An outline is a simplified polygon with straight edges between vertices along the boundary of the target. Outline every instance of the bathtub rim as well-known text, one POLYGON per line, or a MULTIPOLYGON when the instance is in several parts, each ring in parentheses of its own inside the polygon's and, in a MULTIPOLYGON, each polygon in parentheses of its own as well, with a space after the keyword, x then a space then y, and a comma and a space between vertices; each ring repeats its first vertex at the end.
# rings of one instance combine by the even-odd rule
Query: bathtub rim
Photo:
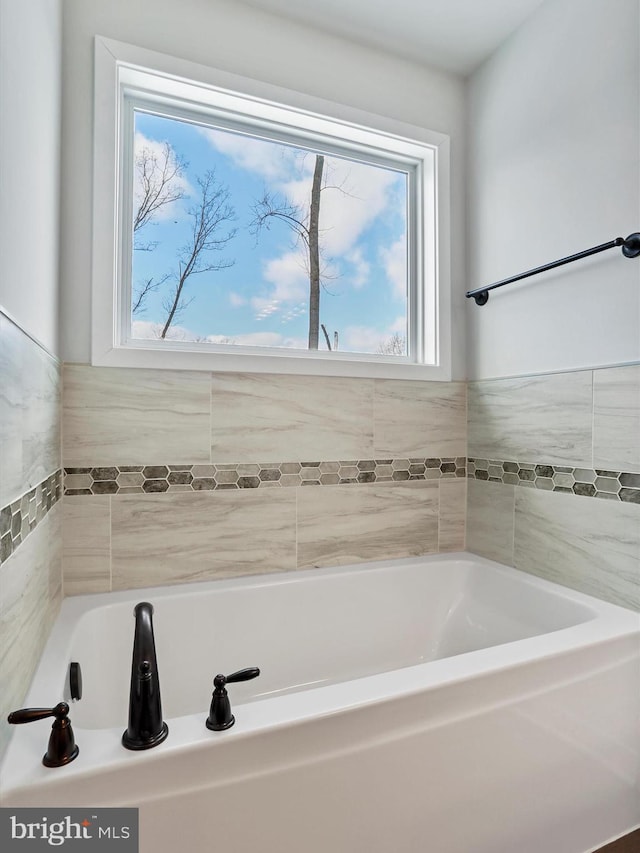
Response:
POLYGON ((599 616, 626 613, 638 617, 639 613, 631 608, 609 602, 533 574, 466 551, 440 553, 312 568, 294 569, 185 582, 177 584, 141 587, 107 592, 87 593, 65 597, 50 636, 59 625, 62 617, 73 620, 73 628, 84 613, 96 607, 108 607, 131 601, 143 600, 145 596, 163 598, 175 596, 185 597, 215 589, 222 591, 237 587, 259 587, 301 583, 312 578, 339 576, 345 573, 358 574, 402 569, 424 564, 459 563, 489 567, 499 574, 516 578, 525 585, 553 592, 557 595, 589 609, 599 616))

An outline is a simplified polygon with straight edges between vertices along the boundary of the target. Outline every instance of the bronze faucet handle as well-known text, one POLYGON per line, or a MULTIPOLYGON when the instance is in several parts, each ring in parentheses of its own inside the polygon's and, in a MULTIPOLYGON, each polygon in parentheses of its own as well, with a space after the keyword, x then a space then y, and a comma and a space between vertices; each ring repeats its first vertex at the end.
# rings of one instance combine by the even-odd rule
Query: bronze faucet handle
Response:
POLYGON ((51 717, 55 717, 50 736, 48 748, 42 760, 43 764, 48 767, 57 767, 66 765, 75 759, 79 752, 68 715, 69 707, 67 703, 61 702, 51 709, 39 708, 30 708, 17 710, 10 713, 7 719, 10 724, 24 724, 51 717))
POLYGON ((209 715, 205 723, 207 728, 213 731, 221 731, 229 728, 235 723, 235 718, 231 711, 230 702, 226 688, 226 684, 250 680, 259 676, 260 672, 259 668, 253 667, 235 672, 227 676, 219 673, 214 679, 214 688, 209 715))
POLYGON ((214 682, 214 687, 224 687, 225 684, 234 683, 250 680, 259 676, 261 671, 256 667, 252 667, 237 671, 227 676, 220 674, 215 677, 214 682))
POLYGON ((69 711, 69 707, 66 702, 62 702, 50 709, 38 708, 32 708, 22 709, 11 712, 8 716, 8 722, 12 724, 23 724, 54 716, 59 719, 62 719, 68 715, 69 711))

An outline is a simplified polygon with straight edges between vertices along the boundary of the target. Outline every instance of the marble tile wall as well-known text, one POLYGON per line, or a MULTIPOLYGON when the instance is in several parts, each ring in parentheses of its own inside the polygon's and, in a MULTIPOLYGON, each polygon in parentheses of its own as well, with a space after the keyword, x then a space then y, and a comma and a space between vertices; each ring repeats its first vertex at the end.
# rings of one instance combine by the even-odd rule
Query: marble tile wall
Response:
MULTIPOLYGON (((62 514, 59 500, 62 490, 60 447, 60 412, 61 380, 59 363, 0 311, 0 650, 0 757, 11 734, 6 719, 8 712, 22 703, 48 634, 59 609, 62 596, 62 514)), ((52 704, 60 698, 52 697, 52 704)))
POLYGON ((469 456, 488 459, 542 461, 553 464, 590 466, 592 449, 592 371, 469 383, 469 456))
POLYGON ((65 365, 63 414, 64 514, 64 570, 66 594, 131 588, 269 571, 279 571, 464 548, 466 493, 466 384, 265 375, 127 370, 65 365))
POLYGON ((470 383, 468 391, 469 427, 467 549, 610 601, 640 610, 640 364, 622 367, 504 380, 493 380, 470 383))
POLYGON ((60 468, 60 396, 61 384, 59 363, 25 334, 22 330, 0 311, 0 472, 0 508, 7 506, 30 489, 34 488, 52 473, 60 468))
POLYGON ((298 566, 303 568, 321 565, 337 565, 377 559, 403 557, 438 551, 439 483, 427 481, 364 485, 330 486, 318 489, 301 489, 298 498, 298 566))

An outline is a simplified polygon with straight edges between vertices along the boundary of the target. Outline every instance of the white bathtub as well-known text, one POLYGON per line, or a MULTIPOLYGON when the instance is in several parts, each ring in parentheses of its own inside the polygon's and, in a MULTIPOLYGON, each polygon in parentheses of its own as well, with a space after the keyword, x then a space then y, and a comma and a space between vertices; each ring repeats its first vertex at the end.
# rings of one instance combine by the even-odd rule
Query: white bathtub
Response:
POLYGON ((80 755, 60 770, 42 767, 50 721, 16 727, 0 775, 3 806, 140 806, 141 851, 198 853, 219 848, 228 853, 423 853, 584 853, 639 825, 640 615, 473 556, 459 554, 66 599, 26 701, 26 706, 52 706, 68 694, 68 662, 81 662, 85 694, 70 710, 80 755), (119 742, 126 725, 135 602, 152 601, 163 707, 170 734, 162 745, 144 752, 127 752, 119 742), (262 673, 257 680, 228 686, 237 724, 223 733, 205 728, 214 674, 257 665, 262 673))

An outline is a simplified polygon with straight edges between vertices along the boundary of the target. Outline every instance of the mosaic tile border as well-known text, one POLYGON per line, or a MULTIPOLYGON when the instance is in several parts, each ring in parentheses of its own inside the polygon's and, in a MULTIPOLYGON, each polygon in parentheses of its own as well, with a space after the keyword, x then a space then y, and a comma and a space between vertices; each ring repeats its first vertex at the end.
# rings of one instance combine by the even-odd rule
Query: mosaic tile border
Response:
POLYGON ((640 473, 618 472, 607 470, 510 461, 469 458, 467 466, 468 476, 471 479, 494 482, 590 497, 640 504, 640 473))
POLYGON ((260 463, 133 465, 64 468, 64 494, 71 496, 166 493, 274 487, 290 487, 437 479, 459 477, 507 484, 590 497, 640 504, 640 473, 626 472, 504 460, 492 460, 460 457, 397 459, 260 463))
POLYGON ((319 486, 331 485, 466 477, 466 457, 449 457, 445 458, 418 458, 366 460, 266 463, 135 465, 64 468, 64 494, 69 496, 86 495, 164 493, 191 491, 275 487, 319 486))
POLYGON ((0 509, 0 565, 5 562, 27 537, 38 525, 62 496, 62 470, 59 469, 36 486, 8 505, 0 509))

